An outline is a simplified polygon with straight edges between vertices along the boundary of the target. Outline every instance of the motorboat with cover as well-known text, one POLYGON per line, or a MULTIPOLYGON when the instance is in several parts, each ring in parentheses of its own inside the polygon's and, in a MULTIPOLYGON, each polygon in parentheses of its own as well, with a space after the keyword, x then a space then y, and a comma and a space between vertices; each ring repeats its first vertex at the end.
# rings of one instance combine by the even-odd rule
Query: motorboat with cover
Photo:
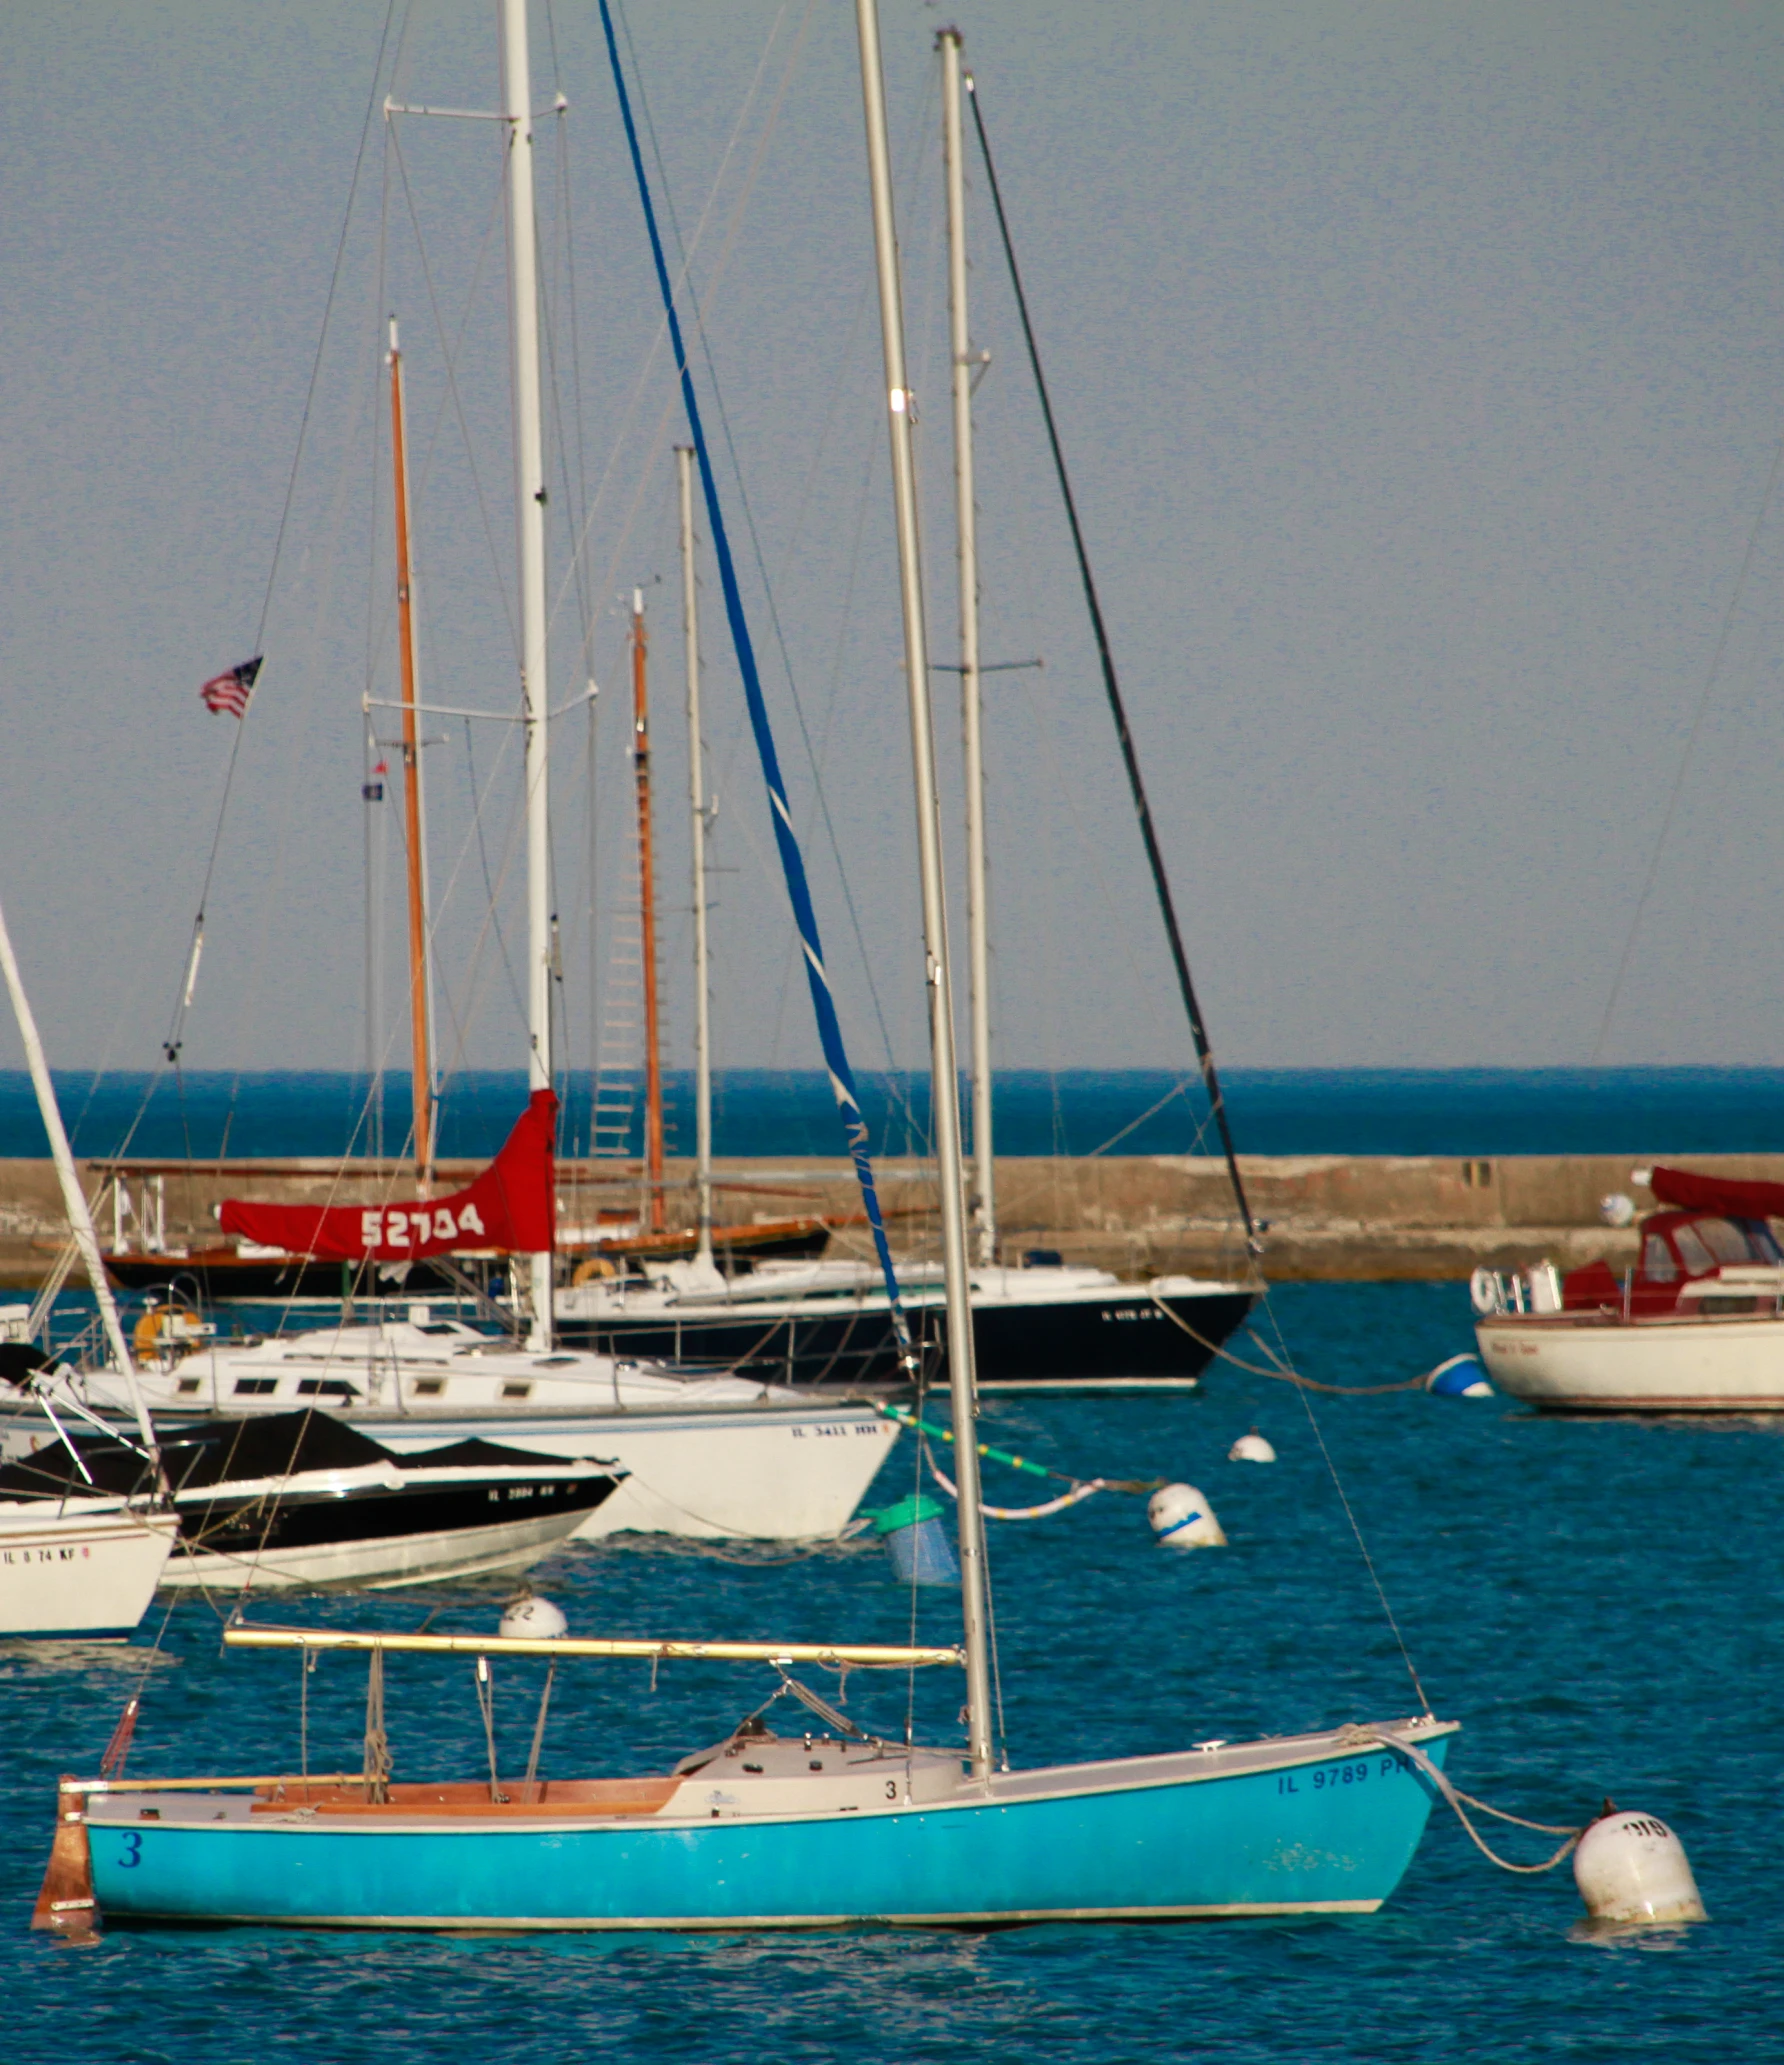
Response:
MULTIPOLYGON (((166 1351, 136 1376, 154 1410, 172 1424, 321 1407, 405 1458, 444 1443, 476 1439, 558 1459, 597 1458, 625 1474, 613 1495, 583 1515, 583 1536, 635 1531, 708 1538, 807 1540, 834 1537, 845 1528, 900 1435, 896 1425, 868 1403, 800 1395, 710 1368, 678 1369, 564 1348, 535 1353, 510 1337, 493 1337, 459 1320, 425 1316, 236 1341, 168 1334, 166 1351)), ((63 1373, 57 1380, 91 1408, 117 1410, 123 1391, 115 1372, 63 1373)), ((13 1450, 44 1433, 28 1397, 0 1427, 0 1443, 13 1450)))
POLYGON ((1477 1270, 1473 1286, 1480 1357, 1495 1386, 1544 1410, 1574 1413, 1784 1412, 1784 1255, 1770 1221, 1784 1218, 1784 1184, 1735 1180, 1658 1166, 1645 1174, 1660 1209, 1640 1219, 1637 1263, 1620 1275, 1601 1259, 1563 1274, 1549 1261, 1509 1275, 1477 1270))
MULTIPOLYGON (((845 1260, 759 1262, 748 1274, 725 1277, 709 1264, 680 1261, 558 1289, 556 1301, 559 1337, 601 1354, 715 1361, 786 1385, 860 1391, 898 1388, 908 1383, 882 1273, 867 1263, 845 1260)), ((1051 1258, 1018 1268, 979 1266, 971 1271, 971 1301, 979 1386, 983 1390, 1188 1389, 1253 1306, 1255 1293, 1242 1283, 1172 1276, 1135 1284, 1099 1269, 1066 1266, 1051 1258)), ((932 1366, 945 1355, 946 1311, 939 1266, 900 1266, 900 1294, 914 1334, 932 1366)))
MULTIPOLYGON (((491 1572, 523 1570, 563 1544, 615 1492, 621 1473, 590 1461, 532 1454, 472 1439, 401 1455, 321 1413, 306 1410, 250 1419, 221 1420, 162 1439, 158 1451, 179 1533, 159 1584, 227 1591, 344 1586, 387 1588, 491 1572)), ((155 1467, 140 1449, 123 1438, 73 1432, 0 1467, 0 1547, 16 1510, 100 1517, 122 1500, 145 1500, 155 1492, 155 1467)))

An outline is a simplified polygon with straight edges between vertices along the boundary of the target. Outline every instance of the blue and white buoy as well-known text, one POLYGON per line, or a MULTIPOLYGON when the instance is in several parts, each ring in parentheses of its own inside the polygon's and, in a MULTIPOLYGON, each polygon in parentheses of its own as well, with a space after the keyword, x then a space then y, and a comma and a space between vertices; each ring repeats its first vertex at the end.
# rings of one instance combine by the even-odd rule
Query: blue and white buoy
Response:
POLYGON ((1226 1545, 1227 1539, 1210 1504, 1196 1487, 1176 1482, 1163 1487, 1151 1495, 1148 1504, 1148 1518, 1158 1541, 1174 1548, 1188 1549, 1226 1545))
POLYGON ((942 1586, 958 1585, 961 1575, 943 1521, 944 1508, 927 1494, 916 1493, 873 1515, 874 1529, 886 1546, 896 1576, 900 1583, 942 1586))
POLYGON ((1425 1381, 1425 1388, 1432 1394, 1445 1397, 1478 1399, 1496 1396, 1477 1357, 1472 1354, 1464 1353, 1449 1358, 1430 1372, 1425 1381))

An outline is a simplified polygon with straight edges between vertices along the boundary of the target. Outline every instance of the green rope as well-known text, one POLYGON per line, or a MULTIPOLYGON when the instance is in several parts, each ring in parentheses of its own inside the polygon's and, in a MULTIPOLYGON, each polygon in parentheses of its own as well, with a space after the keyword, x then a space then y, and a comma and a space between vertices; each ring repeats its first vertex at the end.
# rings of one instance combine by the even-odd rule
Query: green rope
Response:
MULTIPOLYGON (((1065 1472, 1046 1467, 1015 1454, 984 1444, 975 1444, 978 1454, 987 1459, 1026 1474, 1076 1485, 1082 1481, 1065 1472)), ((875 1409, 888 1420, 947 1443, 954 1443, 955 1435, 951 1429, 922 1419, 903 1406, 880 1402, 875 1409)), ((1147 1496, 1166 1482, 1161 1477, 1147 1480, 1103 1479, 1105 1488, 1147 1496)))

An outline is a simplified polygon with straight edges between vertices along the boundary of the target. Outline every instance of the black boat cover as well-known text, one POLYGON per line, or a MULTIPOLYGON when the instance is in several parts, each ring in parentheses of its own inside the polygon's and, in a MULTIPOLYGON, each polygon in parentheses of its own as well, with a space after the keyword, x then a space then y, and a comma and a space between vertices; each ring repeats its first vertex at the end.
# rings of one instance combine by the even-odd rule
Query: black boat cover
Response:
MULTIPOLYGON (((347 1470, 382 1462, 400 1465, 404 1461, 379 1443, 321 1412, 307 1411, 223 1419, 186 1429, 161 1444, 164 1464, 174 1492, 212 1487, 223 1482, 275 1478, 301 1471, 347 1470)), ((88 1476, 83 1477, 66 1443, 58 1441, 0 1468, 0 1498, 63 1497, 99 1492, 121 1496, 150 1488, 149 1466, 139 1452, 120 1439, 75 1436, 75 1445, 88 1476)))

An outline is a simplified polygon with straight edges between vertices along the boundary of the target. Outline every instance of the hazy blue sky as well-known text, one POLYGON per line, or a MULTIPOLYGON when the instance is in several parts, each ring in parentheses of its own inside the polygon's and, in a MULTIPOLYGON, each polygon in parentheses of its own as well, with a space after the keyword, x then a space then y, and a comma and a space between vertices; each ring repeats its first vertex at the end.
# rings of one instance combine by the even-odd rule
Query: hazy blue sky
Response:
MULTIPOLYGON (((1734 597, 1784 423, 1784 18, 1738 0, 1563 5, 1148 4, 884 4, 927 507, 926 550, 937 656, 954 640, 934 29, 958 18, 980 79, 1135 722, 1218 1048, 1236 1063, 1579 1063, 1589 1057, 1725 623, 1728 632, 1605 1052, 1622 1060, 1777 1061, 1782 512, 1774 502, 1734 597)), ((1 93, 0 680, 9 720, 0 884, 57 1061, 148 1066, 174 1003, 235 726, 198 705, 201 678, 265 645, 210 902, 209 944, 184 1056, 194 1066, 352 1065, 366 1052, 361 694, 392 685, 383 314, 400 312, 411 370, 425 687, 440 702, 503 708, 513 696, 503 257, 493 128, 407 121, 392 147, 368 108, 384 95, 491 106, 494 6, 420 0, 390 18, 370 0, 37 4, 13 13, 1 93), (276 566, 273 553, 314 367, 308 426, 276 566)), ((921 1025, 908 785, 851 8, 841 0, 631 0, 630 23, 671 202, 683 231, 786 656, 730 481, 758 635, 850 1030, 862 1062, 916 1059, 921 1025), (858 924, 813 807, 817 763, 858 924)), ((1172 1062, 1184 1049, 990 223, 975 179, 975 339, 994 355, 979 398, 987 656, 1047 661, 989 689, 999 1054, 1014 1066, 1172 1062)), ((681 434, 594 8, 537 0, 535 78, 571 102, 540 166, 554 405, 554 697, 599 679, 596 974, 625 877, 622 592, 674 576, 670 443, 681 434)), ((522 1036, 502 953, 519 942, 511 727, 437 722, 428 757, 449 1057, 518 1062, 522 1036)), ((815 1055, 709 568, 706 685, 718 819, 719 1058, 806 1066, 815 1055)), ((652 590, 673 1058, 687 1054, 685 742, 672 589, 652 590)), ((559 727, 557 857, 571 1059, 591 1041, 587 732, 580 715, 559 727)), ((399 823, 385 807, 385 903, 395 926, 399 823)), ((950 784, 959 734, 946 676, 937 700, 950 784)))

